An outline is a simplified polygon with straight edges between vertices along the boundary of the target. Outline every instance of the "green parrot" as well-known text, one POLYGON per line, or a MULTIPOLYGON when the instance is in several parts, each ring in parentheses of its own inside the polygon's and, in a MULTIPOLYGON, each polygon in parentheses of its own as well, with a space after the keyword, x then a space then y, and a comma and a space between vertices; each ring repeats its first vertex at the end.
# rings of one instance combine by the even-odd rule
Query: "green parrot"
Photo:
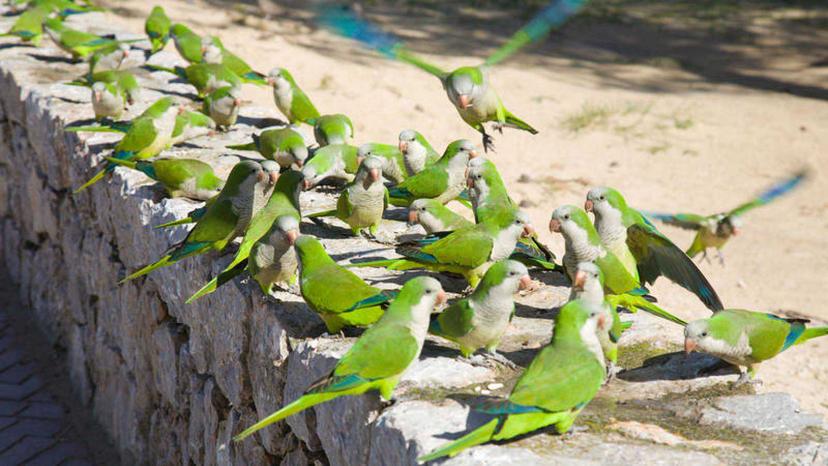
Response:
POLYGON ((435 199, 424 199, 414 200, 409 207, 408 224, 420 224, 425 230, 427 234, 431 234, 449 232, 474 225, 469 220, 451 210, 439 201, 435 199))
POLYGON ((772 358, 792 346, 800 344, 817 337, 828 335, 828 326, 806 328, 807 319, 786 319, 772 314, 738 309, 726 309, 715 313, 712 317, 691 322, 685 327, 685 351, 689 353, 695 350, 713 355, 731 364, 748 368, 740 377, 740 382, 746 382, 755 375, 758 364, 772 358))
POLYGON ((151 70, 167 72, 175 75, 191 84, 196 89, 199 98, 203 98, 215 91, 224 87, 232 87, 239 88, 242 83, 241 79, 227 67, 220 64, 196 63, 183 68, 178 66, 171 68, 153 65, 147 65, 151 70))
POLYGON ((240 88, 227 86, 215 90, 204 98, 202 112, 208 115, 215 123, 217 127, 225 131, 235 124, 238 117, 239 110, 242 104, 240 88))
POLYGON ((518 380, 507 399, 486 401, 472 408, 476 412, 492 415, 492 419, 470 433, 418 459, 421 464, 446 456, 454 456, 468 448, 492 441, 503 441, 533 432, 551 425, 561 435, 569 430, 580 412, 595 396, 603 383, 606 375, 601 348, 595 330, 603 322, 604 314, 583 301, 577 300, 566 303, 555 320, 554 334, 550 343, 540 351, 518 380))
POLYGON ((194 64, 202 62, 202 40, 200 36, 181 23, 176 23, 170 29, 169 35, 173 40, 175 47, 180 55, 189 63, 194 64))
POLYGON ((170 38, 171 20, 166 14, 162 6, 154 6, 146 20, 145 25, 145 31, 151 44, 151 51, 150 55, 157 53, 165 47, 170 38))
MULTIPOLYGON (((301 218, 299 199, 299 194, 302 188, 302 174, 294 170, 288 170, 279 175, 279 165, 269 159, 261 163, 274 181, 278 178, 271 194, 263 208, 257 210, 246 228, 241 230, 239 234, 243 234, 242 241, 233 260, 216 276, 190 297, 186 302, 188 304, 205 295, 214 292, 223 274, 228 274, 235 268, 247 261, 255 244, 268 233, 276 219, 284 215, 292 216, 299 222, 301 218)), ((201 211, 197 210, 190 214, 191 219, 185 219, 173 222, 167 225, 186 223, 202 215, 201 211)))
POLYGON ((702 259, 708 259, 707 249, 716 249, 720 263, 724 266, 724 258, 721 250, 731 237, 739 234, 742 223, 742 215, 755 208, 765 205, 782 196, 792 191, 809 177, 808 170, 803 169, 769 187, 753 199, 729 211, 706 216, 686 213, 674 214, 645 213, 646 216, 653 218, 674 226, 697 231, 696 235, 686 254, 692 258, 702 252, 702 259))
POLYGON ((299 260, 299 282, 302 295, 308 306, 322 318, 330 334, 338 333, 345 327, 357 326, 362 327, 369 326, 378 320, 383 314, 383 307, 393 299, 393 292, 383 291, 368 284, 352 272, 336 263, 327 253, 321 243, 314 236, 302 235, 297 240, 295 245, 299 260))
POLYGON ((196 200, 204 201, 218 194, 224 183, 222 179, 216 176, 211 166, 205 162, 195 159, 173 158, 157 158, 147 161, 129 161, 107 156, 107 160, 114 164, 124 166, 142 172, 152 179, 159 182, 167 191, 170 197, 185 197, 196 200))
POLYGON ((367 143, 359 146, 357 154, 360 159, 364 159, 371 156, 378 157, 383 160, 382 175, 394 184, 399 184, 407 177, 407 173, 402 155, 397 146, 378 143, 367 143))
POLYGON ((332 144, 347 144, 354 136, 353 126, 350 118, 343 114, 334 114, 330 115, 324 115, 317 118, 314 123, 314 135, 317 142, 320 146, 324 146, 332 144))
POLYGON ((477 149, 469 140, 458 140, 449 144, 441 158, 437 161, 420 172, 406 179, 401 183, 389 189, 390 203, 397 206, 407 206, 415 200, 424 198, 435 199, 444 204, 459 197, 465 186, 465 171, 469 160, 477 156, 477 149))
POLYGON ((242 59, 225 48, 218 36, 206 36, 202 38, 201 46, 202 50, 202 59, 204 63, 210 63, 221 64, 228 68, 241 78, 245 83, 249 83, 261 85, 267 85, 268 83, 263 74, 255 71, 242 59))
POLYGON ((584 209, 595 214, 595 227, 605 248, 618 258, 630 274, 645 284, 651 284, 662 275, 696 295, 710 310, 717 311, 724 308, 714 289, 691 259, 648 221, 640 212, 628 206, 622 195, 616 189, 602 187, 591 189, 588 194, 584 209))
POLYGON ((413 129, 403 130, 399 135, 399 140, 398 147, 403 156, 404 164, 409 177, 416 174, 435 162, 440 159, 440 155, 429 143, 423 135, 413 129))
POLYGON ((291 128, 288 127, 284 128, 263 130, 259 135, 252 134, 253 142, 245 144, 227 146, 228 149, 246 151, 258 151, 264 158, 276 161, 283 169, 289 169, 293 167, 301 169, 308 157, 308 150, 303 136, 297 131, 291 128))
POLYGON ((110 119, 117 120, 122 116, 125 110, 127 95, 116 84, 100 81, 94 83, 91 88, 91 100, 95 118, 99 122, 104 119, 110 119))
MULTIPOLYGON (((376 390, 385 400, 390 400, 396 386, 406 369, 419 358, 427 331, 428 319, 431 312, 445 301, 445 293, 437 280, 429 277, 418 277, 408 281, 402 288, 399 294, 379 321, 363 333, 350 349, 340 360, 329 375, 311 385, 301 397, 237 435, 233 440, 240 441, 266 426, 318 404, 346 395, 357 395, 376 390)), ((303 243, 318 246, 322 255, 326 254, 313 237, 301 236, 297 242, 297 247, 303 243)))
MULTIPOLYGON (((142 160, 154 157, 167 147, 173 131, 179 110, 170 97, 164 97, 154 103, 132 122, 129 129, 121 140, 114 148, 112 157, 124 160, 142 160)), ((115 169, 116 165, 109 162, 105 169, 98 172, 88 181, 73 192, 76 194, 103 179, 104 175, 115 169)))
POLYGON ((283 68, 274 68, 267 74, 267 81, 273 88, 273 93, 276 106, 287 117, 289 124, 304 123, 313 124, 321 116, 310 99, 298 85, 289 71, 283 68))
POLYGON ((600 309, 605 317, 602 325, 597 326, 597 333, 604 356, 609 378, 615 376, 618 357, 618 342, 627 323, 622 322, 615 306, 611 305, 605 298, 604 291, 604 276, 599 267, 592 262, 582 262, 577 264, 577 268, 569 301, 580 300, 587 303, 595 309, 600 309))
POLYGON ((584 210, 575 206, 568 205, 557 208, 553 213, 549 226, 551 232, 560 234, 564 237, 566 250, 563 259, 563 268, 570 280, 574 283, 578 262, 594 262, 603 272, 605 292, 609 295, 606 299, 614 306, 623 306, 633 311, 640 309, 683 326, 687 323, 644 298, 648 293, 635 275, 630 273, 617 256, 603 245, 597 231, 584 210))
POLYGON ((333 178, 343 180, 347 182, 352 181, 361 162, 357 155, 358 149, 354 146, 343 144, 336 144, 321 147, 315 150, 312 156, 302 167, 302 171, 304 178, 304 189, 309 190, 328 178, 333 178))
POLYGON ((472 288, 476 287, 491 264, 500 260, 508 258, 514 250, 518 240, 522 235, 530 237, 534 232, 527 215, 520 211, 515 211, 489 221, 457 230, 443 237, 433 236, 398 246, 396 252, 404 258, 356 263, 351 265, 359 267, 386 267, 391 270, 406 270, 418 268, 424 268, 431 271, 456 273, 464 276, 472 288))
POLYGON ((39 46, 43 35, 43 22, 47 19, 51 12, 50 8, 43 6, 37 6, 28 9, 21 14, 9 30, 9 31, 0 35, 0 37, 17 37, 24 42, 30 42, 36 46, 39 46))
POLYGON ((484 123, 493 121, 495 129, 502 131, 503 126, 519 129, 536 135, 537 130, 506 109, 490 82, 490 71, 493 66, 530 44, 543 38, 552 30, 581 9, 586 2, 582 0, 573 0, 565 2, 553 2, 539 11, 531 21, 519 30, 501 47, 494 52, 480 66, 464 66, 449 72, 424 60, 412 53, 400 39, 361 19, 347 9, 329 8, 320 18, 321 22, 340 34, 355 39, 389 57, 415 66, 439 79, 450 101, 455 107, 463 120, 482 135, 485 151, 493 148, 492 138, 485 130, 484 123))
POLYGON ((130 54, 130 46, 124 43, 117 42, 95 51, 89 58, 89 73, 93 74, 100 71, 118 70, 124 67, 124 65, 130 54))
POLYGON ((118 283, 124 283, 147 274, 159 268, 171 265, 185 258, 212 250, 221 251, 247 228, 252 218, 261 207, 273 187, 272 180, 259 162, 246 160, 234 165, 224 187, 209 207, 184 240, 170 248, 161 259, 129 275, 118 283))
POLYGON ((531 284, 531 279, 525 266, 519 262, 508 260, 501 260, 493 264, 484 275, 480 283, 472 294, 451 304, 442 312, 432 316, 429 328, 430 333, 457 343, 463 357, 468 358, 483 347, 489 355, 495 355, 497 347, 506 331, 515 311, 514 295, 520 289, 526 289, 531 284))
POLYGON ((375 156, 369 156, 362 161, 354 180, 345 186, 341 192, 335 209, 316 213, 308 215, 309 219, 330 216, 335 216, 349 225, 353 234, 358 235, 367 228, 371 236, 375 236, 382 221, 382 217, 387 205, 387 191, 382 181, 382 168, 385 164, 385 160, 375 156))
POLYGON ((215 133, 216 125, 214 121, 208 116, 200 112, 185 110, 178 115, 169 145, 172 146, 188 140, 207 135, 212 135, 215 133))
POLYGON ((70 54, 77 60, 89 58, 92 54, 99 50, 115 46, 123 43, 134 42, 137 40, 121 41, 113 39, 107 39, 97 35, 73 29, 64 25, 62 20, 55 18, 47 18, 42 22, 46 32, 58 47, 70 54))
POLYGON ((127 103, 131 105, 137 100, 140 90, 140 86, 134 75, 129 70, 106 70, 83 76, 83 77, 67 83, 69 85, 91 87, 97 82, 103 82, 112 84, 118 87, 122 93, 126 94, 127 103))

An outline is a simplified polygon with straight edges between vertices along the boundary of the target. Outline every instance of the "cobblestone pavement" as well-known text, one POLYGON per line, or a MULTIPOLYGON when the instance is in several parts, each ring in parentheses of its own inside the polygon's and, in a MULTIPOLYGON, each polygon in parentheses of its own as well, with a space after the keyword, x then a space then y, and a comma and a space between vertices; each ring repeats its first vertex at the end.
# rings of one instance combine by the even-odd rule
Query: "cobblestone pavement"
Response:
MULTIPOLYGON (((0 466, 24 465, 29 466, 75 466, 100 464, 113 465, 119 462, 117 456, 91 418, 71 397, 71 389, 62 370, 63 363, 42 335, 34 329, 24 316, 11 314, 11 312, 27 312, 19 304, 14 293, 7 290, 7 286, 0 286, 0 466)), ((4 275, 1 283, 10 283, 4 275)))

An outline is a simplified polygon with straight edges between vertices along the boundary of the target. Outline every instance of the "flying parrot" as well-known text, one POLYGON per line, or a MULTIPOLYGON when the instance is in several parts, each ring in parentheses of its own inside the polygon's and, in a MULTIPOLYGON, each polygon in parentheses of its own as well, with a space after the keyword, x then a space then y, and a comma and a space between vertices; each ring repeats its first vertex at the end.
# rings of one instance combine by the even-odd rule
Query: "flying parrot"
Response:
POLYGON ((616 189, 601 187, 592 189, 588 192, 584 210, 595 214, 595 227, 605 248, 617 256, 630 275, 640 279, 641 284, 651 284, 662 275, 696 295, 710 310, 717 311, 724 308, 716 292, 692 260, 670 240, 660 232, 638 211, 628 206, 623 196, 616 189))
POLYGON ((283 68, 274 68, 267 74, 267 81, 273 88, 273 93, 276 106, 287 118, 290 124, 303 123, 314 124, 316 120, 321 116, 309 98, 298 85, 289 71, 283 68))
POLYGON ((765 205, 782 196, 792 191, 808 178, 808 170, 803 169, 785 179, 778 182, 768 188, 753 199, 729 211, 706 216, 702 215, 686 213, 674 214, 652 213, 645 213, 646 216, 656 219, 673 226, 697 231, 696 235, 686 254, 692 258, 702 252, 702 259, 707 259, 707 249, 716 249, 720 263, 724 266, 724 258, 721 250, 731 237, 739 234, 742 223, 742 215, 755 208, 765 205))
POLYGON ((596 230, 585 211, 575 206, 568 205, 557 208, 553 213, 549 226, 551 232, 560 234, 564 237, 566 250, 563 259, 563 269, 574 284, 578 262, 593 262, 600 268, 603 275, 605 292, 609 295, 607 299, 614 306, 621 305, 633 311, 640 309, 680 325, 686 325, 685 321, 667 312, 645 298, 649 292, 642 285, 636 276, 630 272, 613 252, 605 248, 596 230))
POLYGON ((425 230, 427 234, 449 232, 474 225, 469 220, 451 210, 439 201, 434 199, 417 199, 410 204, 409 209, 408 224, 420 224, 425 230))
POLYGON ((485 401, 471 409, 477 412, 490 415, 492 419, 468 434, 418 459, 421 464, 446 456, 454 456, 468 448, 492 441, 502 441, 533 432, 551 425, 561 435, 569 430, 580 412, 593 398, 601 387, 606 375, 601 348, 595 330, 603 321, 604 313, 581 300, 568 302, 561 310, 555 321, 554 334, 550 343, 540 351, 518 380, 507 399, 485 401))
MULTIPOLYGON (((357 395, 376 390, 384 399, 389 400, 402 375, 411 364, 418 359, 424 342, 429 314, 445 301, 445 293, 437 280, 429 277, 417 277, 407 282, 381 319, 364 333, 340 360, 329 375, 311 385, 301 397, 237 435, 234 440, 239 441, 267 426, 310 407, 345 395, 357 395)), ((303 238, 310 238, 311 243, 316 240, 302 235, 296 244, 304 242, 303 238)))
POLYGON ((385 160, 375 156, 369 156, 362 161, 353 181, 347 184, 340 193, 336 209, 314 213, 307 216, 311 218, 317 218, 329 216, 335 216, 349 225, 353 234, 358 235, 367 228, 370 235, 375 236, 382 221, 382 217, 387 205, 387 191, 382 181, 382 168, 385 164, 385 160))
POLYGON ((171 197, 185 197, 196 200, 206 200, 218 194, 224 183, 222 179, 216 176, 211 166, 205 162, 195 159, 173 158, 157 158, 147 161, 131 161, 123 160, 112 157, 106 157, 109 162, 140 171, 152 179, 159 182, 167 191, 171 197))
POLYGON ((171 265, 185 258, 212 250, 221 251, 245 230, 255 213, 260 210, 275 181, 264 169, 260 163, 248 159, 235 165, 229 175, 224 187, 217 197, 184 240, 170 248, 161 259, 125 277, 120 283, 129 281, 147 274, 159 268, 171 265))
POLYGON ((531 279, 525 266, 519 262, 508 260, 502 260, 495 263, 488 269, 480 283, 472 294, 451 304, 441 313, 432 315, 429 332, 457 343, 463 357, 468 358, 483 347, 490 355, 495 355, 497 347, 506 331, 515 311, 514 299, 513 295, 520 289, 525 289, 531 284, 531 279))
POLYGON ((463 192, 465 185, 465 171, 469 161, 478 155, 475 147, 469 140, 457 140, 448 145, 440 159, 416 174, 407 178, 401 183, 389 189, 390 203, 397 206, 407 206, 415 200, 424 198, 435 199, 444 204, 458 197, 463 192))
POLYGON ((740 382, 745 382, 754 377, 758 364, 774 357, 792 346, 800 344, 817 337, 828 335, 828 326, 806 328, 807 319, 786 319, 772 314, 738 309, 726 309, 715 313, 712 317, 691 322, 685 327, 685 352, 698 351, 710 354, 732 364, 748 368, 740 377, 740 382))
POLYGON ((258 135, 252 134, 253 142, 245 144, 227 146, 228 149, 247 151, 257 151, 265 158, 276 161, 283 169, 289 169, 294 166, 300 170, 308 157, 308 150, 303 136, 297 131, 290 127, 276 129, 268 129, 263 131, 258 135))
POLYGON ((440 155, 430 144, 423 135, 416 131, 411 129, 407 129, 402 131, 399 135, 398 140, 398 147, 403 156, 403 160, 409 177, 419 172, 440 159, 440 155))

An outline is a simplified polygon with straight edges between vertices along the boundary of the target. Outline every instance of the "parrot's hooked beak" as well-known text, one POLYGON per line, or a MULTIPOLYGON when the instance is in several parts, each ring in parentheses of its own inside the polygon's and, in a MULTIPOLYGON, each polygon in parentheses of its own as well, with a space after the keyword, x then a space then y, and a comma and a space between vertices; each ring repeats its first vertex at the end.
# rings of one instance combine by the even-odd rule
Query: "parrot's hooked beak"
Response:
POLYGON ((474 187, 474 182, 473 178, 469 177, 467 177, 466 180, 466 184, 468 189, 473 189, 474 187))
POLYGON ((408 148, 408 143, 404 141, 400 141, 398 147, 401 153, 406 153, 408 148))
POLYGON ((556 233, 561 231, 561 225, 560 221, 556 219, 552 219, 549 224, 549 228, 550 232, 556 232, 556 233))
POLYGON ((740 233, 740 229, 734 227, 732 230, 732 235, 734 236, 738 236, 740 233))
POLYGON ((525 224, 523 228, 522 237, 532 237, 537 233, 532 225, 527 223, 528 224, 525 224))
POLYGON ((186 110, 183 106, 179 106, 177 111, 178 115, 180 115, 186 112, 186 110))
POLYGON ((303 182, 303 190, 308 190, 312 188, 312 183, 310 179, 304 179, 303 182))
POLYGON ((684 349, 686 354, 688 354, 692 352, 696 349, 697 345, 697 343, 693 340, 689 338, 685 338, 684 349))
POLYGON ((524 290, 528 289, 531 285, 532 279, 531 281, 531 277, 527 274, 528 275, 523 275, 520 279, 519 284, 519 288, 520 290, 524 290))
POLYGON ((273 77, 266 77, 266 81, 270 86, 274 86, 276 82, 276 79, 273 77))
POLYGON ((479 154, 478 151, 474 150, 470 150, 472 151, 469 151, 469 158, 472 159, 476 158, 479 154))
POLYGON ((370 170, 369 171, 369 177, 371 181, 375 182, 380 180, 381 173, 379 169, 375 168, 370 170))
POLYGON ((261 171, 259 171, 257 175, 257 180, 260 184, 261 183, 265 182, 268 178, 268 173, 263 170, 261 171))
POLYGON ((300 170, 303 167, 304 163, 302 160, 297 159, 294 163, 300 170))
POLYGON ((94 91, 94 99, 97 101, 101 101, 102 99, 102 92, 100 91, 94 91))
POLYGON ((294 245, 299 235, 299 231, 297 230, 291 230, 286 232, 286 236, 288 244, 292 246, 293 245, 294 245))
POLYGON ((464 94, 462 94, 458 96, 459 105, 461 109, 466 109, 472 106, 469 95, 464 94))
POLYGON ((574 290, 583 292, 587 276, 586 273, 582 271, 576 272, 574 281, 572 286, 574 290))
POLYGON ((592 212, 594 207, 594 205, 593 201, 589 200, 586 200, 584 206, 585 211, 590 212, 592 212))
POLYGON ((598 316, 597 320, 597 324, 598 328, 603 329, 605 329, 607 323, 605 314, 602 314, 598 316))
POLYGON ((123 57, 126 58, 129 56, 129 49, 127 48, 122 50, 123 54, 123 57))
POLYGON ((447 294, 442 289, 437 295, 437 299, 435 304, 436 306, 440 306, 446 303, 447 301, 447 294))
POLYGON ((234 106, 239 107, 241 106, 242 102, 241 98, 235 98, 233 101, 234 106))
POLYGON ((408 224, 410 225, 414 225, 418 223, 419 221, 419 216, 417 211, 412 209, 413 210, 409 210, 408 217, 408 224))
POLYGON ((278 172, 270 172, 269 175, 269 181, 271 185, 275 185, 280 175, 278 172))

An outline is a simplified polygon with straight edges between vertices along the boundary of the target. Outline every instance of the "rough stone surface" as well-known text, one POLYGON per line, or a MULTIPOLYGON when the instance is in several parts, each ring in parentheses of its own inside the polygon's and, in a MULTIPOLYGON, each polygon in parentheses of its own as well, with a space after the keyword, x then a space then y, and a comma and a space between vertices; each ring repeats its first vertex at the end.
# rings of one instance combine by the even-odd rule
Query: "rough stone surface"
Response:
POLYGON ((704 425, 720 423, 743 429, 784 434, 797 434, 807 427, 816 426, 822 426, 824 422, 820 416, 801 412, 798 402, 788 394, 782 393, 768 393, 759 395, 723 397, 718 399, 709 407, 702 410, 700 419, 700 423, 704 425))
MULTIPOLYGON (((281 291, 265 298, 243 278, 188 306, 183 302, 230 259, 213 254, 191 259, 120 287, 117 279, 151 261, 187 234, 186 226, 156 231, 151 226, 181 217, 198 204, 182 199, 167 199, 141 175, 119 167, 110 178, 77 196, 70 192, 88 178, 118 137, 114 135, 65 133, 66 125, 85 124, 93 117, 87 89, 59 84, 86 71, 85 65, 70 64, 47 40, 41 49, 15 45, 12 39, 1 39, 0 58, 0 255, 51 343, 67 351, 70 377, 79 398, 90 407, 129 464, 312 464, 355 465, 414 464, 416 458, 483 421, 465 403, 467 398, 506 394, 519 373, 496 364, 475 366, 459 359, 455 347, 438 338, 428 339, 421 359, 403 379, 390 405, 373 394, 332 401, 281 422, 238 444, 230 442, 232 435, 296 397, 311 383, 327 373, 354 339, 323 335, 324 326, 295 293, 281 291)), ((623 317, 635 323, 621 340, 622 350, 648 348, 653 354, 625 364, 626 371, 604 389, 576 423, 588 431, 560 437, 546 431, 503 445, 487 445, 461 454, 443 464, 589 464, 610 463, 689 464, 813 462, 825 457, 826 432, 810 416, 799 414, 783 422, 778 415, 797 411, 786 399, 782 409, 769 398, 729 396, 735 374, 701 377, 698 373, 716 361, 709 358, 655 355, 676 350, 681 329, 642 313, 623 317), (652 437, 626 436, 605 427, 615 422, 635 422, 657 425, 660 438, 686 438, 690 441, 672 446, 652 437), (745 449, 713 448, 699 442, 737 435, 745 427, 759 427, 744 438, 726 438, 745 449), (699 409, 694 416, 675 416, 688 403, 699 409), (776 428, 792 432, 781 446, 775 439, 776 428)), ((567 298, 567 283, 559 273, 536 273, 541 289, 521 297, 512 329, 499 351, 513 362, 524 367, 551 336, 553 310, 567 298)), ((303 222, 302 231, 319 236, 335 260, 390 256, 395 235, 419 233, 397 220, 385 221, 376 241, 349 237, 339 221, 303 222)), ((164 154, 202 158, 224 173, 239 159, 222 148, 227 144, 246 141, 255 128, 273 123, 277 110, 244 107, 238 126, 226 134, 193 140, 164 154)), ((146 89, 128 116, 132 117, 164 93, 184 99, 193 90, 164 73, 137 71, 146 89)), ((358 272, 382 288, 395 288, 411 276, 372 268, 358 272)), ((303 210, 312 212, 333 204, 330 192, 302 194, 303 210)), ((82 28, 101 22, 99 15, 74 15, 71 20, 82 28)), ((455 295, 466 286, 458 279, 439 277, 445 288, 455 295)), ((159 64, 177 64, 174 54, 161 52, 152 59, 159 64)), ((13 18, 0 16, 0 30, 6 30, 13 18)), ((403 211, 393 210, 389 218, 404 219, 403 211)))

